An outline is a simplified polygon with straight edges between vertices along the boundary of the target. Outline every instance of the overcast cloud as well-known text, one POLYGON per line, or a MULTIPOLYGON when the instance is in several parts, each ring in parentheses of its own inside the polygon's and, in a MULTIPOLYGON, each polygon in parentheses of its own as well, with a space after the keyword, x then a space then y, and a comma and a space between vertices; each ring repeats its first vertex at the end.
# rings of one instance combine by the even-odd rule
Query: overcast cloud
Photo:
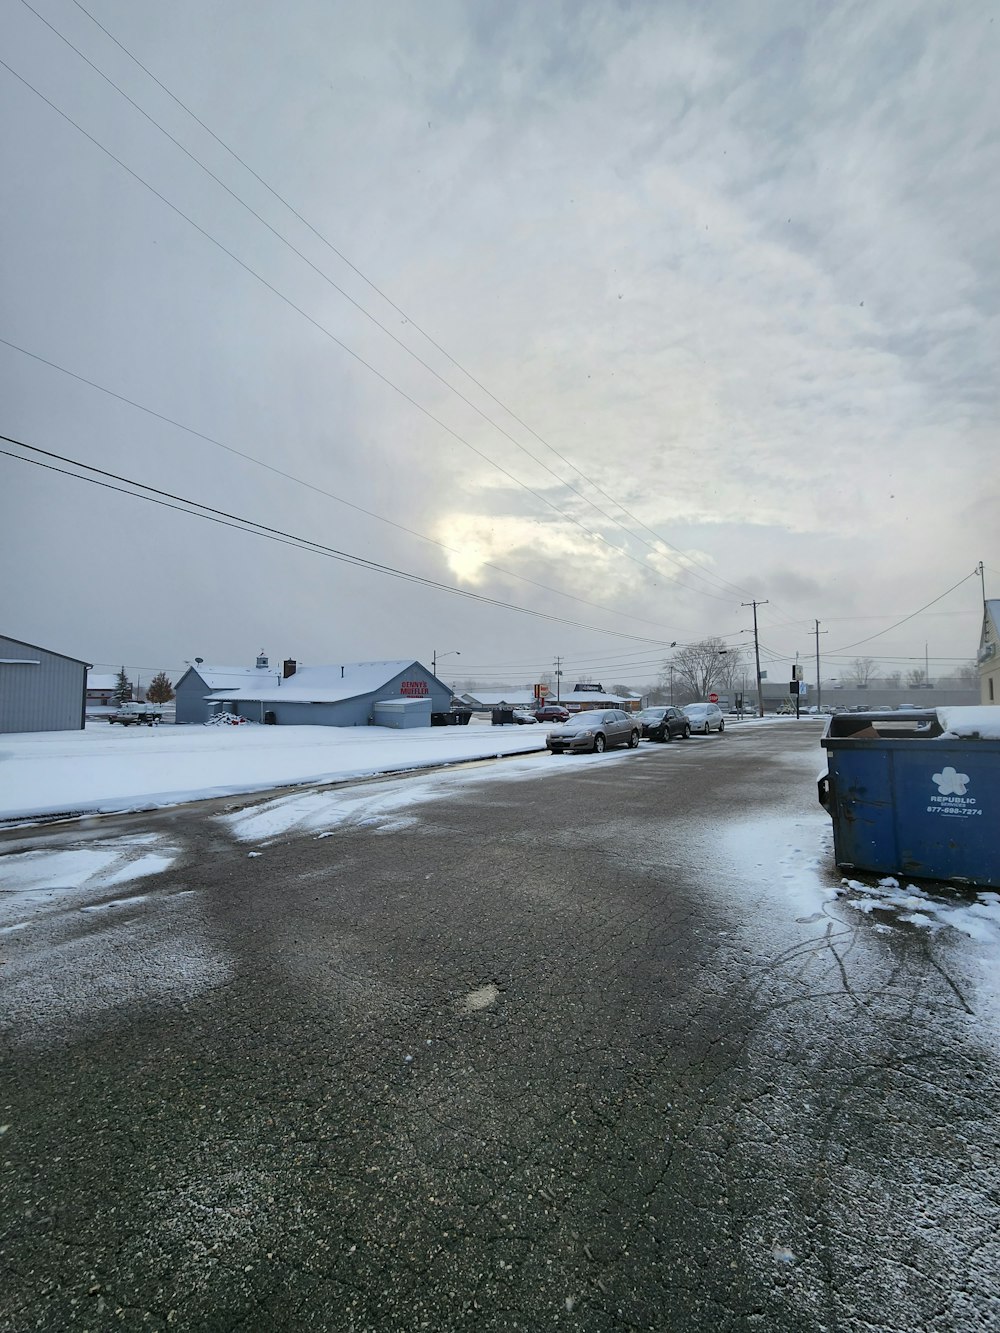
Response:
POLYGON ((0 76, 3 168, 0 337, 249 457, 240 457, 0 344, 3 434, 392 567, 589 627, 552 623, 390 579, 0 457, 0 549, 5 567, 3 632, 94 662, 178 669, 189 659, 250 664, 259 648, 313 664, 462 650, 442 675, 530 681, 563 655, 571 673, 650 681, 666 644, 718 633, 745 642, 750 597, 759 597, 766 660, 812 655, 814 617, 830 630, 823 651, 901 658, 970 659, 979 641, 980 583, 973 578, 929 613, 867 646, 848 647, 937 596, 985 560, 988 595, 1000 595, 1000 470, 997 455, 999 41, 989 6, 940 4, 450 3, 228 3, 32 0, 33 8, 274 229, 277 237, 86 65, 22 0, 4 0, 6 42, 0 76), (390 303, 230 156, 89 19, 87 11, 382 293, 390 303), (20 80, 25 81, 152 188, 140 183, 20 80))

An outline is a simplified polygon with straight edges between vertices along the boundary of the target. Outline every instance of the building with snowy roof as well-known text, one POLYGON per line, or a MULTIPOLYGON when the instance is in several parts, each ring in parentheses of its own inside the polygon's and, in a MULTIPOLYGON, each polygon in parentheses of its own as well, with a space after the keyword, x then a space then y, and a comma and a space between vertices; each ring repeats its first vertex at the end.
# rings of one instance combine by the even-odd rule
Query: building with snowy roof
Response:
POLYGON ((495 708, 534 708, 539 705, 532 689, 525 687, 511 687, 503 690, 476 690, 466 692, 459 696, 462 703, 477 711, 491 710, 495 708))
POLYGON ((433 714, 448 714, 451 702, 451 690, 418 661, 407 659, 306 667, 289 658, 280 672, 271 671, 263 653, 254 671, 198 666, 195 673, 187 672, 176 685, 178 721, 207 721, 209 714, 223 710, 254 722, 288 725, 360 726, 369 724, 398 728, 431 726, 433 714), (202 715, 195 719, 192 696, 198 681, 202 682, 202 715))
POLYGON ((86 680, 89 663, 21 641, 0 636, 0 733, 13 733, 83 729, 85 725, 86 680))
POLYGON ((209 665, 199 658, 182 674, 175 687, 176 723, 205 723, 211 714, 219 710, 213 701, 226 692, 243 687, 267 687, 280 685, 281 673, 271 669, 266 654, 258 655, 255 668, 209 665))
POLYGON ((984 612, 983 625, 977 658, 980 680, 980 699, 982 704, 1000 704, 1000 599, 987 599, 984 603, 984 612))

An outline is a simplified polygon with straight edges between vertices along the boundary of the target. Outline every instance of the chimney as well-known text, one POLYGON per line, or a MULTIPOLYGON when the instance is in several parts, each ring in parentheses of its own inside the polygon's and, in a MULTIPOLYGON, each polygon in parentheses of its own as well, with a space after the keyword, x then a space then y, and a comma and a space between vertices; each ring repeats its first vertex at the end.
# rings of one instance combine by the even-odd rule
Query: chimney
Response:
POLYGON ((283 664, 283 679, 287 679, 291 677, 295 674, 298 665, 294 659, 286 659, 283 664))

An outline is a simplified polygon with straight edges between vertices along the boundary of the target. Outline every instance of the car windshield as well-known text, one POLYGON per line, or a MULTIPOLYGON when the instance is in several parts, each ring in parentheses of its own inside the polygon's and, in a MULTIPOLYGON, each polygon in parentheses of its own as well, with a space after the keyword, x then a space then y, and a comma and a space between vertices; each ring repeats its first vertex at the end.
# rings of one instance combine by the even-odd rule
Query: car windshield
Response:
POLYGON ((707 704, 692 704, 686 706, 683 710, 688 716, 701 715, 707 712, 710 706, 707 704))
POLYGON ((668 709, 662 707, 658 708, 653 707, 644 710, 639 714, 639 718, 644 721, 657 721, 663 718, 668 709))

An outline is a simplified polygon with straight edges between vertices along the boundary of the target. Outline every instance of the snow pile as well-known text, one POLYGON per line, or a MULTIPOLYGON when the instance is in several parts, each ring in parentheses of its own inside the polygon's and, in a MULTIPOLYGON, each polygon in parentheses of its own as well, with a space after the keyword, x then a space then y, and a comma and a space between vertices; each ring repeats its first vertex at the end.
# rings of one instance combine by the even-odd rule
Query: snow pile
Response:
POLYGON ((229 725, 257 725, 249 722, 245 717, 228 713, 220 712, 214 714, 208 718, 204 725, 206 726, 229 725))
POLYGON ((894 876, 880 878, 874 886, 853 879, 843 878, 838 895, 846 906, 869 915, 876 913, 894 914, 895 919, 933 932, 949 927, 981 943, 1000 945, 1000 893, 989 891, 944 897, 912 884, 903 887, 894 876))
POLYGON ((1000 707, 987 705, 978 707, 964 706, 939 707, 936 711, 939 722, 946 734, 944 738, 952 739, 956 737, 989 740, 1000 740, 1000 707))

